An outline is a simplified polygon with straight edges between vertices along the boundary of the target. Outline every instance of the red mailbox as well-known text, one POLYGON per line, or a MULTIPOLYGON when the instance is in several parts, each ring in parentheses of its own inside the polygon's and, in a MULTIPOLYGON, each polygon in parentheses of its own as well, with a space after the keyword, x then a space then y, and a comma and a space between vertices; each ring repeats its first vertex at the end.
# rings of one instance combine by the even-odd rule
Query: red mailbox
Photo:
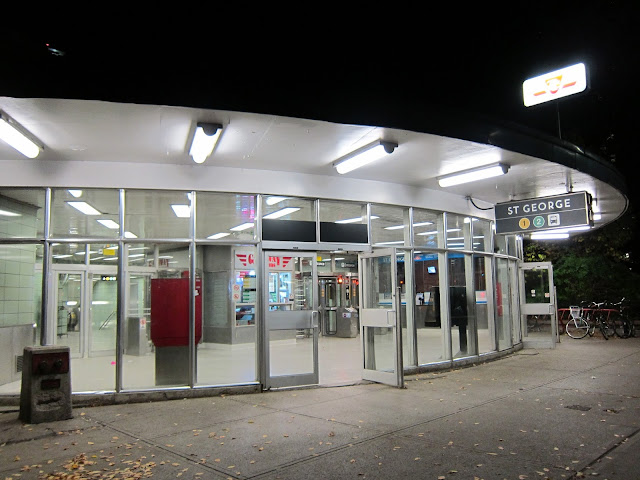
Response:
MULTIPOLYGON (((153 343, 157 347, 189 346, 189 278, 159 278, 151 280, 151 323, 150 332, 153 343)), ((195 345, 200 342, 202 335, 202 312, 201 279, 197 277, 196 281, 195 304, 195 345)))

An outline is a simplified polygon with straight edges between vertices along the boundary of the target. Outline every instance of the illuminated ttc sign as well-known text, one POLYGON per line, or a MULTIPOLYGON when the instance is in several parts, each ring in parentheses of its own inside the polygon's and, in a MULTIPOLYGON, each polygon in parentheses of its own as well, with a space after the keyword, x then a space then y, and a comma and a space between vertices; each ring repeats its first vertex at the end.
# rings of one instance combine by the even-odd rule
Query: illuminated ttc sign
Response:
POLYGON ((528 107, 582 92, 587 88, 586 70, 584 64, 580 63, 526 80, 523 84, 523 97, 524 105, 528 107))
POLYGON ((515 233, 527 233, 588 225, 592 224, 591 197, 587 192, 569 194, 503 203, 495 205, 496 233, 500 234, 515 233))

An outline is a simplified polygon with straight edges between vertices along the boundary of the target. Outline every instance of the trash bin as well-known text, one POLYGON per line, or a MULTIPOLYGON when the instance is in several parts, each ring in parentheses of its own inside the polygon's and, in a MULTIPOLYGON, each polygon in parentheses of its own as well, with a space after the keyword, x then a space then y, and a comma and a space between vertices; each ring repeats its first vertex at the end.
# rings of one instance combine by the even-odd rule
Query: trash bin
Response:
POLYGON ((69 347, 53 346, 44 346, 40 347, 24 347, 22 381, 20 399, 20 412, 19 417, 23 422, 34 424, 62 420, 72 418, 71 386, 70 373, 70 352, 69 347))

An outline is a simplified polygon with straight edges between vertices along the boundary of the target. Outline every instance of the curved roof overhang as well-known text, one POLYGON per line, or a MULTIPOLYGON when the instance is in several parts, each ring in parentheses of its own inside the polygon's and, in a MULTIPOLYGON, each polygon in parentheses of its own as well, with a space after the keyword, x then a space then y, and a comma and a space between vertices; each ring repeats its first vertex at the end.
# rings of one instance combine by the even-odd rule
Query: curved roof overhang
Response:
POLYGON ((329 113, 318 109, 317 119, 288 116, 284 112, 252 113, 227 109, 66 99, 0 97, 0 109, 8 113, 44 144, 44 152, 34 160, 27 160, 4 143, 0 144, 0 161, 3 186, 37 186, 195 189, 279 194, 408 205, 492 218, 492 206, 497 203, 581 191, 590 192, 602 217, 595 226, 601 226, 618 218, 626 211, 628 200, 624 177, 609 163, 570 144, 523 127, 461 115, 451 110, 434 109, 409 112, 388 108, 383 118, 356 112, 329 113), (334 161, 355 148, 379 139, 395 142, 399 147, 389 157, 345 175, 339 175, 331 165, 334 161), (196 123, 202 121, 221 123, 224 128, 223 135, 211 158, 201 165, 194 164, 188 156, 188 143, 196 123), (442 175, 497 161, 511 165, 508 175, 449 188, 440 188, 436 179, 442 175))

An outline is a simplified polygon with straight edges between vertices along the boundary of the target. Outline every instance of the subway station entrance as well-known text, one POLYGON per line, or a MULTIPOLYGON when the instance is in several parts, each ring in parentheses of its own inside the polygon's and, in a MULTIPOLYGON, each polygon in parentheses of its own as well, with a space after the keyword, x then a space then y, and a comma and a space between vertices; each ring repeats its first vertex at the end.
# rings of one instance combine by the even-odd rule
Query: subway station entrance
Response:
POLYGON ((301 385, 349 383, 363 379, 402 387, 403 377, 400 308, 396 303, 400 301, 401 293, 397 284, 397 261, 395 249, 384 249, 375 253, 355 255, 348 259, 328 253, 280 251, 267 251, 264 256, 265 340, 265 388, 289 387, 301 385), (331 261, 330 272, 318 273, 321 267, 326 266, 331 261))

